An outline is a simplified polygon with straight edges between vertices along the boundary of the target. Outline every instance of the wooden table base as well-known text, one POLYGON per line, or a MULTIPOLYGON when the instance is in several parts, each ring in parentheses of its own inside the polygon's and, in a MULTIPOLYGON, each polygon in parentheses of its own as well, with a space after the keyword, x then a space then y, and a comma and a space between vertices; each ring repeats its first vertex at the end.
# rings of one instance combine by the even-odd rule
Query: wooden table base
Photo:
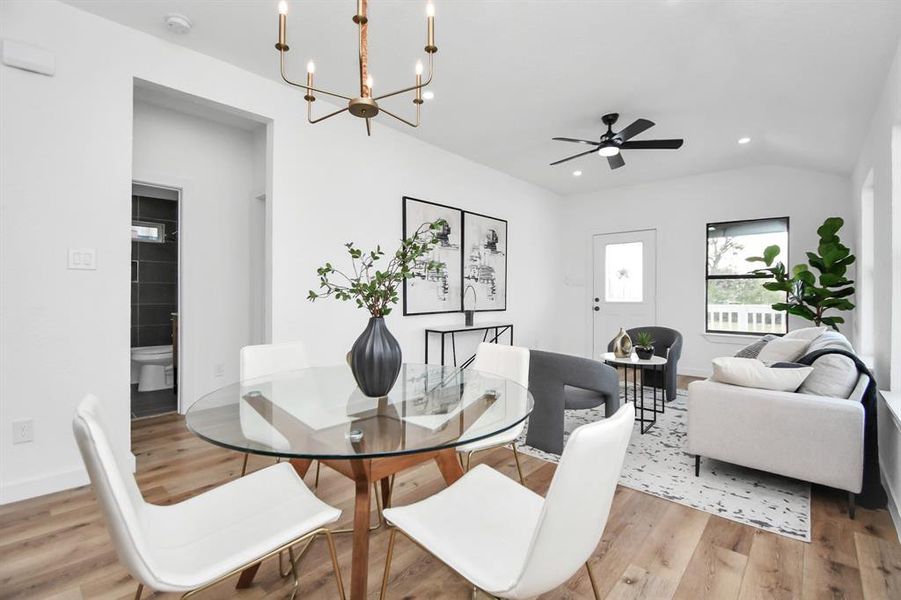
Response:
MULTIPOLYGON (((355 482, 354 525, 350 600, 364 600, 367 595, 369 556, 369 534, 372 486, 374 482, 380 482, 383 506, 387 507, 389 502, 389 479, 394 474, 430 460, 434 460, 448 486, 461 477, 463 472, 454 449, 446 449, 385 458, 342 460, 322 460, 321 462, 355 482)), ((242 588, 250 586, 259 567, 259 563, 243 571, 236 586, 242 588)), ((290 461, 301 478, 306 475, 312 461, 308 459, 300 459, 290 461)))

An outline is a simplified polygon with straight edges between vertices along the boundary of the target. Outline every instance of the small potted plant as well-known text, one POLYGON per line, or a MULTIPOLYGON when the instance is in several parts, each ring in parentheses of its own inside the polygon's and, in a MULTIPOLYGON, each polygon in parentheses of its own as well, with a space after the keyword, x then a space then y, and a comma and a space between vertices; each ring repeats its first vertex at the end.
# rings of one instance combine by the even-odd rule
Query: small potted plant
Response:
POLYGON ((328 263, 316 270, 320 280, 320 292, 310 290, 308 297, 310 301, 330 297, 343 301, 354 301, 358 307, 366 309, 370 314, 368 326, 352 346, 349 358, 350 368, 361 391, 369 397, 381 397, 387 395, 398 377, 402 364, 402 355, 400 345, 384 324, 384 318, 398 301, 398 289, 405 278, 413 274, 413 269, 424 269, 429 272, 442 268, 444 263, 424 259, 438 242, 437 234, 446 225, 444 219, 420 225, 411 237, 404 239, 382 271, 376 265, 386 254, 380 247, 366 253, 351 242, 344 244, 351 259, 352 272, 345 273, 328 263))
POLYGON ((640 331, 636 336, 636 343, 634 348, 639 358, 643 360, 649 360, 654 354, 654 340, 649 331, 640 331))

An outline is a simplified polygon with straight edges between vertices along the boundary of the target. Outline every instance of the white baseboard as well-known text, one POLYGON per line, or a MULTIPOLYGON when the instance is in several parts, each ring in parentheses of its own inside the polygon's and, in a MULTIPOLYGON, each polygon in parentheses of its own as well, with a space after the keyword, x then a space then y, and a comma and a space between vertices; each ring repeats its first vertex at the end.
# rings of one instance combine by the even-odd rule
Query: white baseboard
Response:
POLYGON ((898 503, 901 499, 901 498, 894 498, 892 488, 884 470, 880 466, 880 470, 882 483, 887 495, 887 508, 889 512, 900 543, 901 541, 901 507, 898 503))
MULTIPOLYGON (((0 505, 8 504, 70 489, 83 486, 89 483, 89 478, 84 466, 78 468, 37 477, 0 486, 0 505)), ((133 453, 129 452, 125 458, 126 466, 133 473, 136 469, 136 459, 133 453)))
POLYGON ((0 490, 0 505, 16 502, 85 485, 90 481, 84 466, 75 469, 42 476, 5 485, 0 490))

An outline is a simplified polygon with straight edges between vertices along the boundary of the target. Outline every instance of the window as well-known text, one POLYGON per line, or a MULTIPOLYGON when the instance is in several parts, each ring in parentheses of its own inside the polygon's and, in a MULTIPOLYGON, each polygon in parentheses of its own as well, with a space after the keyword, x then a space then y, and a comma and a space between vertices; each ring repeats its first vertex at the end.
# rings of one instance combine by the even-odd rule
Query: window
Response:
POLYGON ((165 225, 161 223, 138 221, 133 221, 131 228, 131 237, 133 242, 140 242, 165 243, 165 225))
POLYGON ((771 245, 778 245, 782 251, 776 259, 788 265, 788 230, 789 221, 787 217, 742 221, 707 224, 706 300, 706 331, 749 334, 787 333, 787 313, 772 310, 771 304, 786 301, 786 293, 767 291, 762 285, 764 277, 755 275, 750 272, 764 264, 747 262, 746 258, 753 256, 762 256, 765 248, 771 245))
POLYGON ((629 242, 627 243, 609 244, 605 245, 605 301, 610 302, 643 302, 643 242, 629 242))

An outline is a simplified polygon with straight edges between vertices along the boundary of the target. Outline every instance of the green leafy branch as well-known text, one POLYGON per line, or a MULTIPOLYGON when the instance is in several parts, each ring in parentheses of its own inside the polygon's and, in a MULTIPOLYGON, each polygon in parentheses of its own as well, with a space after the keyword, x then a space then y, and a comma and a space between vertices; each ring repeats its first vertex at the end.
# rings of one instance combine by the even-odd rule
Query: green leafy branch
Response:
MULTIPOLYGON (((320 291, 310 290, 307 297, 311 302, 317 299, 331 297, 341 301, 354 301, 359 308, 366 308, 373 317, 382 317, 391 313, 391 306, 399 301, 398 289, 405 278, 413 275, 413 268, 422 257, 430 252, 439 241, 435 233, 446 227, 446 221, 442 219, 429 223, 423 223, 410 237, 403 239, 384 269, 380 270, 377 265, 386 255, 379 245, 372 251, 363 251, 351 242, 344 244, 351 259, 352 275, 336 268, 329 262, 316 269, 320 282, 320 291)), ((446 266, 442 262, 430 260, 423 266, 427 272, 436 271, 446 266)))
POLYGON ((849 311, 856 307, 848 298, 855 293, 854 282, 846 278, 847 268, 855 262, 855 257, 847 247, 841 243, 838 232, 845 222, 840 217, 830 217, 816 230, 820 238, 817 252, 807 252, 808 264, 796 264, 789 273, 783 262, 773 263, 781 251, 778 245, 767 246, 762 257, 748 257, 747 262, 764 262, 767 267, 754 270, 754 274, 770 278, 763 286, 767 290, 787 293, 787 301, 771 305, 774 310, 787 312, 813 322, 817 326, 824 324, 838 331, 838 324, 846 322, 842 316, 823 314, 828 310, 849 311), (814 273, 811 268, 816 269, 819 274, 814 273))

